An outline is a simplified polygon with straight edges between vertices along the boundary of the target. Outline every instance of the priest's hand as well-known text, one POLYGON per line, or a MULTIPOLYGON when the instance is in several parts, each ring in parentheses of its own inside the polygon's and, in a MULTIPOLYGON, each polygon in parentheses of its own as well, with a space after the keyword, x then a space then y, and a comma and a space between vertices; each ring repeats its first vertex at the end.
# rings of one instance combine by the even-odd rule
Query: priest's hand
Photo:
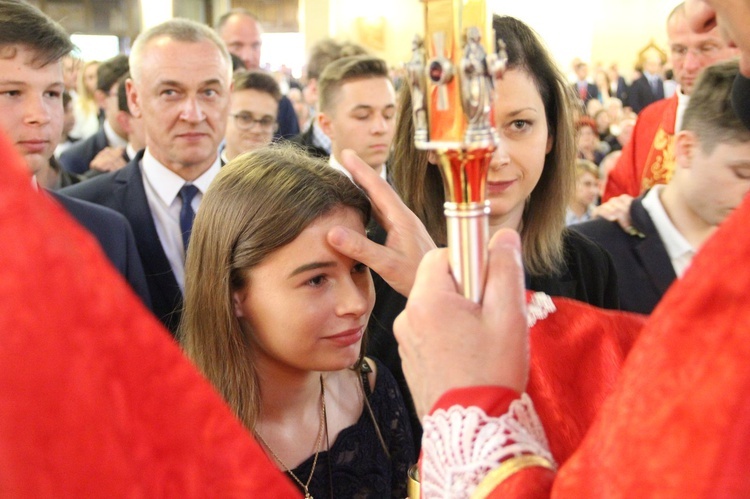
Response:
POLYGON ((449 267, 448 250, 442 249, 428 253, 421 264, 405 310, 396 320, 394 328, 405 375, 419 415, 423 417, 446 391, 456 388, 487 385, 504 386, 520 392, 525 391, 529 366, 528 335, 525 294, 519 235, 512 230, 500 230, 492 239, 489 246, 488 273, 482 303, 476 304, 465 298, 458 292, 449 267))

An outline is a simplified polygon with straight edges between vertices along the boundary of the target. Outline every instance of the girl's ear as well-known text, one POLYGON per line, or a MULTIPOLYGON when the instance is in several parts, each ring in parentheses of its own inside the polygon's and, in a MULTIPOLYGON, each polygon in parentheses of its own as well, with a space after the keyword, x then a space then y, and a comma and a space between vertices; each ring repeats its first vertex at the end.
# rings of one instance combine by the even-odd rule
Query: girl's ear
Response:
POLYGON ((247 295, 247 289, 242 290, 233 292, 232 297, 235 315, 238 319, 244 317, 243 306, 245 302, 247 295))

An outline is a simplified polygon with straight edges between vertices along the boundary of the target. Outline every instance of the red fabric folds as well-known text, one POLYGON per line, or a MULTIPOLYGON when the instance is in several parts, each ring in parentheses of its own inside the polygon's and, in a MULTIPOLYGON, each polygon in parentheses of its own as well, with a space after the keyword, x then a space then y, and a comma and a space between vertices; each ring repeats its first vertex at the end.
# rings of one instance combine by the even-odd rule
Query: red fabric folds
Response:
POLYGON ((624 362, 645 321, 645 317, 640 315, 599 309, 583 303, 563 298, 553 298, 557 311, 537 322, 530 332, 531 364, 527 391, 533 402, 547 434, 551 451, 558 464, 563 464, 578 446, 592 423, 605 398, 612 392, 624 362))
POLYGON ((94 239, 72 221, 52 200, 33 190, 24 163, 0 133, 3 180, 0 189, 0 332, 0 497, 296 497, 297 491, 276 469, 206 381, 196 371, 161 325, 151 316, 104 257, 94 239))
POLYGON ((682 279, 673 285, 656 308, 628 358, 614 393, 607 401, 580 449, 561 471, 554 489, 557 496, 630 497, 646 494, 665 497, 744 497, 750 494, 750 394, 750 311, 747 298, 750 287, 750 241, 746 225, 750 215, 750 197, 746 199, 703 247, 682 279))

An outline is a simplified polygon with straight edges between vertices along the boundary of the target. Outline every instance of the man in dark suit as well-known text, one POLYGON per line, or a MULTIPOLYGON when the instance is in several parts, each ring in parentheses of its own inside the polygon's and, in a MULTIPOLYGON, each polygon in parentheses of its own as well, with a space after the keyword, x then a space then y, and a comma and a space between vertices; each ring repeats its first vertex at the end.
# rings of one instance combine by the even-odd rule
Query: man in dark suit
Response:
POLYGON ((643 76, 635 80, 631 86, 627 104, 637 113, 650 104, 659 100, 664 99, 664 83, 660 75, 661 74, 662 62, 658 55, 654 54, 649 54, 644 64, 643 76))
MULTIPOLYGON (((0 19, 0 78, 0 125, 23 157, 34 179, 32 184, 39 189, 35 175, 46 167, 61 136, 63 125, 62 95, 64 88, 61 59, 73 48, 68 36, 60 26, 45 17, 35 9, 25 4, 7 4, 0 19)), ((105 253, 146 305, 150 303, 145 277, 134 243, 134 237, 126 220, 114 211, 53 193, 54 198, 82 225, 94 235, 105 253)))
POLYGON ((130 56, 131 79, 127 83, 129 109, 135 117, 142 119, 146 138, 146 148, 121 170, 101 175, 64 190, 68 195, 110 207, 123 214, 131 224, 146 275, 155 314, 174 333, 179 323, 184 285, 184 263, 192 222, 203 195, 220 168, 218 149, 223 138, 228 117, 232 71, 231 59, 224 44, 211 29, 201 24, 183 19, 173 19, 143 32, 135 41, 130 56))
POLYGON ((596 85, 588 81, 588 65, 583 62, 578 62, 574 68, 577 77, 577 81, 574 85, 574 91, 579 97, 584 107, 584 109, 587 102, 593 99, 597 99, 599 95, 596 85))
POLYGON ((599 219, 572 227, 600 244, 612 254, 617 272, 621 309, 649 314, 676 277, 680 277, 689 265, 694 255, 728 215, 737 207, 750 189, 750 134, 732 110, 730 104, 732 84, 738 73, 737 61, 731 61, 708 67, 694 91, 684 117, 683 130, 676 135, 676 165, 673 179, 666 185, 657 185, 633 202, 630 209, 632 229, 625 233, 617 223, 599 219))
MULTIPOLYGON (((239 57, 244 63, 248 70, 260 69, 260 62, 262 43, 261 35, 263 31, 258 19, 245 9, 237 8, 231 10, 220 17, 216 26, 216 31, 231 53, 239 57)), ((279 104, 277 119, 279 125, 275 135, 276 138, 290 138, 300 133, 299 125, 292 102, 283 94, 279 104)))
POLYGON ((361 55, 341 58, 327 65, 321 76, 319 85, 320 91, 318 121, 321 128, 332 142, 329 164, 349 176, 341 162, 341 154, 344 149, 351 149, 384 179, 388 179, 386 161, 389 155, 395 132, 396 103, 395 92, 385 61, 372 56, 361 55))
POLYGON ((608 71, 608 75, 610 82, 610 95, 619 99, 623 106, 628 106, 628 96, 630 88, 624 78, 619 72, 616 64, 613 64, 608 71))
POLYGON ((126 163, 128 158, 124 156, 128 137, 127 133, 118 120, 118 80, 128 72, 128 58, 124 55, 118 55, 100 64, 97 70, 97 89, 95 93, 95 98, 104 111, 104 121, 98 132, 87 139, 76 143, 61 154, 59 160, 64 169, 72 173, 83 174, 89 170, 92 160, 105 148, 115 149, 123 159, 122 166, 126 163))
POLYGON ((362 46, 349 42, 342 43, 331 39, 324 39, 315 44, 312 48, 307 63, 307 82, 304 92, 306 103, 311 106, 314 112, 310 124, 305 131, 289 139, 304 148, 313 157, 327 158, 331 155, 331 140, 321 128, 316 118, 319 96, 318 81, 325 67, 332 62, 343 57, 366 54, 367 52, 362 46))

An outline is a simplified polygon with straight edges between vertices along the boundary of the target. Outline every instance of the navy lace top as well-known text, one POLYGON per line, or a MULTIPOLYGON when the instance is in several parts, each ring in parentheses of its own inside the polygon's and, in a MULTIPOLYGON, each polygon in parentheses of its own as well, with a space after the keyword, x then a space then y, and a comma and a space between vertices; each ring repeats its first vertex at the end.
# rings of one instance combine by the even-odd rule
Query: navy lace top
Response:
MULTIPOLYGON (((408 495, 406 490, 408 469, 415 461, 411 430, 405 405, 394 378, 384 365, 375 359, 377 370, 376 384, 372 391, 363 373, 363 386, 390 457, 386 453, 376 431, 372 417, 365 406, 356 424, 342 430, 331 444, 329 451, 321 451, 308 491, 314 499, 365 498, 404 498, 408 495)), ((313 460, 313 455, 291 471, 304 482, 309 476, 313 460)), ((302 493, 302 488, 294 482, 302 493)))

